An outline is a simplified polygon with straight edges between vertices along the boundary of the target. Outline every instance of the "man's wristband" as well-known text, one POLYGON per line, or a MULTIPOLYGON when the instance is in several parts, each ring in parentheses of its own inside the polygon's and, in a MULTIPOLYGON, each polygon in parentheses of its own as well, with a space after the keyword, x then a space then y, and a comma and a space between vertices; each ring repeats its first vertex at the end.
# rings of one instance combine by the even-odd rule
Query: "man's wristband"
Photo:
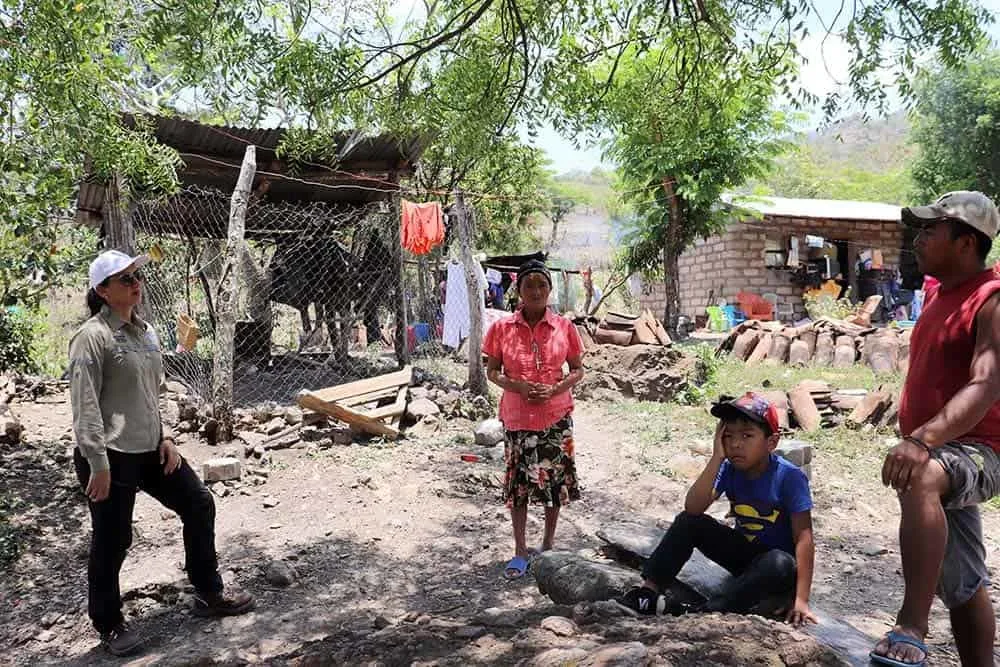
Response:
POLYGON ((922 447, 926 450, 929 455, 932 453, 932 448, 928 445, 921 439, 911 435, 905 437, 904 440, 911 442, 918 445, 922 447))

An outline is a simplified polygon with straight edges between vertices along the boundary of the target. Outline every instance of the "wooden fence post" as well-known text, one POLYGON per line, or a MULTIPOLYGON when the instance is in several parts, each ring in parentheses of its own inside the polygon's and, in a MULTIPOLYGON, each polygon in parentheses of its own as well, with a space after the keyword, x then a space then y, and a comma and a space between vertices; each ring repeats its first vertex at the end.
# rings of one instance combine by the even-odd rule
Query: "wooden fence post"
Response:
POLYGON ((218 320, 215 339, 215 351, 213 369, 213 404, 214 416, 218 423, 217 441, 227 441, 232 439, 233 429, 233 389, 235 313, 239 300, 239 283, 241 255, 243 251, 247 208, 256 170, 255 146, 249 145, 246 149, 238 180, 232 195, 224 266, 218 288, 217 316, 218 320))
POLYGON ((122 198, 123 180, 120 175, 114 174, 105 187, 105 200, 103 208, 105 243, 105 248, 119 250, 131 256, 135 255, 136 246, 135 241, 135 231, 132 217, 133 207, 128 197, 122 198))
MULTIPOLYGON (((401 195, 398 189, 399 178, 397 172, 391 172, 389 179, 392 183, 396 184, 397 190, 393 193, 391 201, 391 210, 393 235, 392 252, 393 263, 392 270, 396 277, 397 291, 395 303, 395 316, 396 324, 394 336, 394 346, 397 359, 401 368, 410 363, 410 354, 407 335, 408 327, 405 288, 404 256, 401 241, 401 195)), ((367 332, 369 340, 378 340, 372 332, 367 332)))
POLYGON ((474 237, 473 224, 470 212, 466 207, 462 190, 455 190, 456 200, 457 226, 462 263, 464 267, 469 304, 470 328, 468 340, 468 389, 475 394, 485 396, 487 392, 487 384, 482 359, 483 319, 484 300, 483 287, 478 275, 481 270, 474 259, 472 246, 474 237))

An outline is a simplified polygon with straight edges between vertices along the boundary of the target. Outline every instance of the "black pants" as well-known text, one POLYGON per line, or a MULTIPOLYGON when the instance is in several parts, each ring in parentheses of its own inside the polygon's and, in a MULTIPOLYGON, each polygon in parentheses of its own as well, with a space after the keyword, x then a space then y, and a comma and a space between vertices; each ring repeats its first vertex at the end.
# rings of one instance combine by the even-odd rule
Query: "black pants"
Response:
MULTIPOLYGON (((108 450, 111 475, 111 484, 108 498, 100 502, 88 501, 92 522, 92 531, 88 570, 88 613, 98 632, 108 632, 123 621, 119 574, 132 538, 132 516, 137 491, 142 490, 179 515, 182 521, 186 568, 190 581, 199 593, 221 592, 223 585, 218 569, 214 540, 215 506, 211 493, 185 461, 170 475, 165 474, 157 452, 130 454, 108 450)), ((85 490, 90 476, 90 466, 77 448, 74 453, 74 463, 80 484, 85 490)))
POLYGON ((709 558, 736 576, 728 581, 722 593, 705 603, 705 610, 745 613, 762 600, 771 596, 793 591, 796 580, 796 562, 792 555, 780 549, 772 549, 749 541, 740 533, 706 515, 696 515, 681 513, 676 518, 643 569, 643 577, 655 582, 663 591, 670 586, 696 548, 709 558))

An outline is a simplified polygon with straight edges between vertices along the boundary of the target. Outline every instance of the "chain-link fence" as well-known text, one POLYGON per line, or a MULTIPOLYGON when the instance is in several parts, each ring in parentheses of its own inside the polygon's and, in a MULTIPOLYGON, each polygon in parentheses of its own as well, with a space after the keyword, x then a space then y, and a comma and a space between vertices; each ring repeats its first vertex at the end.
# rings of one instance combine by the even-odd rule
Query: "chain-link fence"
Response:
MULTIPOLYGON (((357 205, 267 203, 251 197, 247 212, 244 249, 232 263, 238 275, 233 381, 233 400, 236 405, 293 401, 299 389, 313 390, 389 371, 398 366, 394 341, 400 284, 396 217, 389 201, 357 205)), ((153 324, 162 340, 168 377, 178 378, 204 399, 211 395, 212 362, 216 351, 217 293, 225 262, 230 195, 216 190, 189 188, 167 199, 139 203, 132 215, 137 251, 151 254, 154 260, 146 269, 146 292, 142 314, 153 324)))

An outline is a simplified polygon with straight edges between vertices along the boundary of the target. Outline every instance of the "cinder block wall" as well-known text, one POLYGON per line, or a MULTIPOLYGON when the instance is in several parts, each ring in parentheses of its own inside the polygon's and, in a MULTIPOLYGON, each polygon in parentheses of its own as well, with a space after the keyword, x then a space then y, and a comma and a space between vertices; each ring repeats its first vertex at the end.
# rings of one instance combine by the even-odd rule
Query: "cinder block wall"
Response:
MULTIPOLYGON (((792 218, 775 216, 743 223, 733 223, 723 234, 697 240, 679 259, 681 313, 690 318, 704 314, 711 294, 712 304, 722 298, 736 304, 736 294, 743 290, 758 293, 774 292, 782 300, 792 304, 797 319, 805 316, 801 287, 792 284, 789 271, 772 269, 765 267, 765 252, 769 235, 785 244, 789 236, 817 235, 827 239, 848 241, 848 267, 853 267, 859 253, 869 247, 882 249, 885 267, 898 268, 902 243, 902 229, 898 222, 879 222, 844 220, 792 218)), ((659 316, 663 314, 665 298, 662 282, 646 284, 639 302, 659 316)))

